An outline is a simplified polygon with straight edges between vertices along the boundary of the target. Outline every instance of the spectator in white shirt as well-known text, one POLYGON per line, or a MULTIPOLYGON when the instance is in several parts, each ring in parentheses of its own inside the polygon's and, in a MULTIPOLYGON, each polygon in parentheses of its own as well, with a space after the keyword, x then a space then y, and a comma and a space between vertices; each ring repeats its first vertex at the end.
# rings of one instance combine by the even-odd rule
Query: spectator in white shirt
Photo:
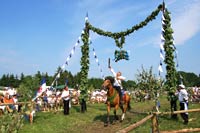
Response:
POLYGON ((70 95, 68 87, 69 86, 65 86, 64 90, 62 91, 61 98, 63 99, 64 107, 64 115, 69 115, 69 105, 70 95))
MULTIPOLYGON (((188 94, 186 90, 184 85, 182 83, 180 86, 179 84, 178 91, 178 97, 180 104, 180 110, 188 110, 188 94)), ((183 118, 184 122, 184 124, 188 124, 188 113, 181 113, 181 117, 183 118)))

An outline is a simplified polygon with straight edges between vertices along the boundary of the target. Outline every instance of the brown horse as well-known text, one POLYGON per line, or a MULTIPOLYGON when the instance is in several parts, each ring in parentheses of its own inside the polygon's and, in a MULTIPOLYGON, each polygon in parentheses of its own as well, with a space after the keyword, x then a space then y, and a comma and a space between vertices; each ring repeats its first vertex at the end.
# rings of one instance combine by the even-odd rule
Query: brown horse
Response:
POLYGON ((120 121, 124 120, 126 111, 128 108, 130 111, 131 106, 130 108, 130 97, 127 93, 125 94, 124 95, 122 99, 123 99, 123 104, 124 105, 120 106, 120 99, 119 94, 115 88, 113 86, 114 79, 111 77, 107 77, 104 81, 102 85, 103 88, 107 89, 107 103, 106 101, 107 105, 107 122, 105 124, 106 127, 110 122, 109 114, 110 114, 111 107, 114 107, 114 117, 115 119, 113 120, 118 120, 117 114, 116 113, 119 107, 121 108, 122 112, 121 120, 120 121))

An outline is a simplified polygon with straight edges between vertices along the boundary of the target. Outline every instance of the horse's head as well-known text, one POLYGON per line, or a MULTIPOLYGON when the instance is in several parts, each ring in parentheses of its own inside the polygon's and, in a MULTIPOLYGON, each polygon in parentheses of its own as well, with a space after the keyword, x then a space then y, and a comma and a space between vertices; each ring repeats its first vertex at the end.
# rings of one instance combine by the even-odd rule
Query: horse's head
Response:
POLYGON ((112 86, 114 82, 114 78, 109 76, 110 77, 106 77, 102 85, 102 88, 106 88, 107 89, 111 86, 112 86))

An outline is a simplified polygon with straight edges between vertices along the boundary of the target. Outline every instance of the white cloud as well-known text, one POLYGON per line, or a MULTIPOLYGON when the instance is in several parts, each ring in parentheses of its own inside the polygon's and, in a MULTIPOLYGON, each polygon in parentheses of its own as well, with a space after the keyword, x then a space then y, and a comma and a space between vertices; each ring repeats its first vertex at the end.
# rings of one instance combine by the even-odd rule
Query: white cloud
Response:
POLYGON ((182 12, 177 13, 174 17, 174 21, 172 25, 173 25, 174 32, 174 36, 176 44, 179 45, 183 44, 188 40, 194 36, 195 34, 199 32, 200 28, 200 1, 196 2, 191 2, 191 4, 185 4, 184 7, 180 8, 182 9, 182 12))

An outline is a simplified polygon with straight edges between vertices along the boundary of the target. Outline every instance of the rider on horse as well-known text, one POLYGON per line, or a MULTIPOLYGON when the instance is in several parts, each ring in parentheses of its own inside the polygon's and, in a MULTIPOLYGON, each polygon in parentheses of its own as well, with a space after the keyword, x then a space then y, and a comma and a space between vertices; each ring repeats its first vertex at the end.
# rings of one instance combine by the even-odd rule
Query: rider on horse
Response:
POLYGON ((122 99, 123 101, 122 96, 123 86, 122 85, 122 81, 125 80, 125 77, 122 76, 121 72, 118 72, 116 73, 113 68, 109 65, 109 68, 110 70, 113 74, 115 80, 114 83, 114 88, 118 91, 120 98, 120 105, 122 105, 122 99))

